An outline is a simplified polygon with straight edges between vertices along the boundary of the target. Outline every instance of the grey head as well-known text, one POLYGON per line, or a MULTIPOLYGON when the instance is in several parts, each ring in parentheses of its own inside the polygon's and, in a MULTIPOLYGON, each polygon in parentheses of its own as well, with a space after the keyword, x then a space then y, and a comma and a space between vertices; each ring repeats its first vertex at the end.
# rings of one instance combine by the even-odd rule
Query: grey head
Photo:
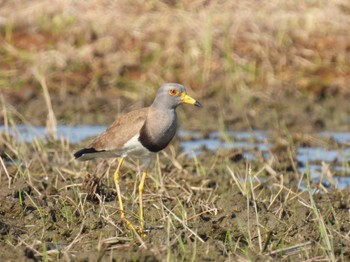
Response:
POLYGON ((176 107, 183 103, 191 104, 197 106, 201 106, 199 102, 187 95, 186 90, 183 85, 172 83, 168 83, 161 86, 158 91, 153 103, 150 107, 145 121, 140 131, 139 140, 143 146, 151 152, 158 152, 167 146, 175 135, 177 128, 177 120, 176 107))
POLYGON ((200 107, 201 105, 199 102, 192 98, 188 95, 184 86, 176 83, 167 83, 162 85, 159 89, 152 105, 154 107, 162 109, 176 109, 177 106, 184 103, 195 105, 195 106, 200 107))

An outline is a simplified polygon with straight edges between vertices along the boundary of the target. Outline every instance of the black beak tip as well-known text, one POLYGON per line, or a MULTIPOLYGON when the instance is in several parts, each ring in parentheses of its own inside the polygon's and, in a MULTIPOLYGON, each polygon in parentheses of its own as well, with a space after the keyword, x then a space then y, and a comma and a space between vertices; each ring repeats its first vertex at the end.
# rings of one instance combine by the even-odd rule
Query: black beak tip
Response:
POLYGON ((197 107, 202 107, 201 103, 197 101, 196 101, 194 105, 197 107))

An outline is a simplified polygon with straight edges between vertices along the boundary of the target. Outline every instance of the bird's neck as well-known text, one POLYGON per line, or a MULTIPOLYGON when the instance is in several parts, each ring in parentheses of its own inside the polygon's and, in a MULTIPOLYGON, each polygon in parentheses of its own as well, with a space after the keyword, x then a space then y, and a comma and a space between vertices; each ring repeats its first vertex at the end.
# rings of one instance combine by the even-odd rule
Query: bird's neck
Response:
POLYGON ((165 133, 169 132, 169 129, 172 129, 177 127, 177 116, 176 109, 160 109, 152 107, 151 108, 150 106, 148 115, 145 124, 146 125, 148 130, 153 134, 157 134, 158 135, 161 133, 165 133))

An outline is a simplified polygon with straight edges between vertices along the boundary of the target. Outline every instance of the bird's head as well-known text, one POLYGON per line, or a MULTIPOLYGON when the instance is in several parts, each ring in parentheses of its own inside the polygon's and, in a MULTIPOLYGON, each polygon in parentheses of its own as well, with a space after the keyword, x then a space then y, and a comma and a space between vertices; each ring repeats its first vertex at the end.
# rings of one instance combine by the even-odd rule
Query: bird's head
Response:
POLYGON ((193 105, 201 108, 201 104, 197 101, 188 95, 184 86, 179 84, 173 83, 168 83, 163 85, 159 88, 159 89, 155 99, 153 103, 153 105, 162 107, 163 108, 174 109, 179 105, 184 103, 193 105))

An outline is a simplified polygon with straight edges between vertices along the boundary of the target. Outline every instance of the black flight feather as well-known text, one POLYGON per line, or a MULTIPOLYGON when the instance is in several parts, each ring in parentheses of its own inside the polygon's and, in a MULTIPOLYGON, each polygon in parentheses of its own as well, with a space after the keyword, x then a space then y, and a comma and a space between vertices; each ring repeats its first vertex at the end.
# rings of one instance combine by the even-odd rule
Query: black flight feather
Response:
POLYGON ((106 150, 101 150, 99 151, 93 148, 84 148, 74 153, 74 157, 77 159, 86 154, 101 152, 103 152, 106 150))

